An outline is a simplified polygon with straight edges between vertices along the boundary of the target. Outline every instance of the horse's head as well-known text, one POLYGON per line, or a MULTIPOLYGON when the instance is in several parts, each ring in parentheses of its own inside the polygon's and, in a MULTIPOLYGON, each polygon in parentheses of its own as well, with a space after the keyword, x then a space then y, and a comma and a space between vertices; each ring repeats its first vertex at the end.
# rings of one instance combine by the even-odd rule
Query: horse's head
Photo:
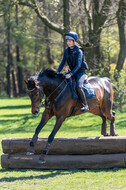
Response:
POLYGON ((31 100, 32 110, 31 110, 33 114, 37 115, 39 113, 40 109, 40 105, 42 100, 44 96, 44 93, 41 86, 39 85, 39 81, 32 79, 34 78, 30 78, 27 80, 25 80, 25 82, 27 86, 27 92, 31 100))

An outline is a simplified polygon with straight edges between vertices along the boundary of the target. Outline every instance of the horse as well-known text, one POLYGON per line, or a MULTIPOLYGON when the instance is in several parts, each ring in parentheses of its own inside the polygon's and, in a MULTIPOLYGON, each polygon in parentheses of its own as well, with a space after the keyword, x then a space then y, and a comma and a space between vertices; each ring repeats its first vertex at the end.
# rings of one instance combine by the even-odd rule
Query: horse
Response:
MULTIPOLYGON (((63 74, 58 74, 54 71, 50 69, 46 69, 40 71, 34 76, 29 77, 25 82, 27 87, 27 91, 29 96, 31 100, 31 110, 33 114, 37 115, 40 110, 40 106, 44 96, 45 96, 44 105, 45 109, 42 115, 41 121, 40 122, 36 129, 32 139, 30 142, 29 147, 27 151, 27 155, 31 155, 34 154, 34 147, 38 139, 38 135, 43 127, 44 127, 48 120, 52 118, 52 116, 56 116, 56 122, 52 131, 48 138, 46 146, 39 158, 39 162, 43 163, 46 162, 46 155, 48 154, 50 146, 56 134, 60 128, 65 119, 72 116, 83 114, 84 112, 80 110, 81 105, 81 101, 77 99, 73 99, 71 89, 69 83, 65 78, 63 74)), ((101 135, 106 136, 116 136, 115 129, 115 113, 112 109, 113 99, 113 84, 109 78, 105 77, 101 78, 97 77, 89 77, 88 82, 92 87, 95 91, 96 97, 88 98, 87 101, 89 108, 89 112, 102 118, 101 135), (107 133, 107 126, 106 119, 110 120, 110 133, 107 133)))

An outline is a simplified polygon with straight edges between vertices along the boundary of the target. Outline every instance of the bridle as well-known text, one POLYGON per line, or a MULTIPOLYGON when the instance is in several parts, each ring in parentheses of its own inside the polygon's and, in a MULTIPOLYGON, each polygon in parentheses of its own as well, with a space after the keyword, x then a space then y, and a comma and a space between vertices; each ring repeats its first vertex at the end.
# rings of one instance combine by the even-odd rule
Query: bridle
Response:
MULTIPOLYGON (((42 105, 46 104, 45 103, 45 101, 49 101, 49 99, 59 87, 65 82, 67 84, 65 86, 57 96, 55 99, 55 102, 57 98, 58 100, 58 98, 69 83, 70 82, 65 81, 67 80, 65 78, 59 85, 59 86, 58 86, 54 89, 55 90, 51 92, 47 98, 46 96, 46 99, 42 101, 43 97, 44 97, 44 93, 42 87, 40 89, 40 87, 36 87, 34 88, 30 90, 29 89, 25 90, 29 93, 33 92, 33 91, 37 89, 35 88, 37 88, 38 91, 39 89, 40 97, 39 101, 42 102, 42 105)), ((33 101, 31 105, 35 108, 40 109, 40 106, 35 106, 35 104, 36 102, 33 103, 33 101)))
MULTIPOLYGON (((42 89, 43 88, 37 87, 37 91, 38 90, 40 94, 40 98, 39 101, 41 102, 44 96, 44 93, 42 89)), ((32 91, 36 90, 36 87, 30 90, 28 88, 26 91, 29 93, 34 92, 32 91)), ((31 105, 35 108, 39 109, 40 107, 39 106, 35 106, 35 104, 36 102, 33 103, 31 100, 32 104, 31 105)))

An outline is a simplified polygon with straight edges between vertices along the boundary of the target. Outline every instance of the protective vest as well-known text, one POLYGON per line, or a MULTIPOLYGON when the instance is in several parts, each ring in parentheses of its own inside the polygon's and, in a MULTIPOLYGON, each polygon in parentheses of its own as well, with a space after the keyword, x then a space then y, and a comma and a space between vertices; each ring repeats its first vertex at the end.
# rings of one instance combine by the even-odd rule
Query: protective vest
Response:
POLYGON ((73 70, 77 64, 77 60, 78 62, 77 58, 79 50, 81 50, 82 54, 82 60, 78 60, 81 62, 81 69, 88 69, 88 66, 85 60, 84 54, 84 50, 79 46, 77 46, 75 45, 74 49, 71 50, 69 47, 66 49, 65 54, 67 62, 67 64, 68 64, 70 69, 73 70))

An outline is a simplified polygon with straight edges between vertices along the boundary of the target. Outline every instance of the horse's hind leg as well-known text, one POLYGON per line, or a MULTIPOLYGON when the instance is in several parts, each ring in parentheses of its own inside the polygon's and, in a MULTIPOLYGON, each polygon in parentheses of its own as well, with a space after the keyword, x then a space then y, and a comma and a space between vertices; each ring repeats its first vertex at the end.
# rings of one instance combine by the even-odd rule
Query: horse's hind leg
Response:
POLYGON ((100 108, 101 107, 97 107, 93 110, 94 111, 90 113, 94 113, 92 114, 96 115, 101 117, 103 122, 102 121, 101 131, 101 135, 105 136, 109 136, 111 134, 107 133, 107 127, 106 118, 103 114, 100 108))
POLYGON ((108 120, 106 118, 103 114, 100 108, 99 109, 99 115, 102 119, 103 123, 102 121, 101 131, 101 135, 106 136, 110 136, 109 132, 108 134, 107 131, 107 124, 106 120, 108 120))
POLYGON ((108 134, 107 131, 107 127, 106 118, 103 114, 103 116, 101 116, 103 121, 101 129, 101 134, 104 136, 110 136, 109 132, 108 134))
POLYGON ((119 135, 115 133, 115 113, 116 112, 112 111, 111 119, 109 120, 111 120, 110 129, 110 135, 113 136, 117 136, 119 135))
POLYGON ((103 108, 102 111, 106 118, 110 120, 111 124, 110 122, 110 136, 117 136, 117 134, 115 132, 115 113, 116 112, 112 111, 112 102, 108 100, 106 104, 105 102, 104 110, 103 108))

